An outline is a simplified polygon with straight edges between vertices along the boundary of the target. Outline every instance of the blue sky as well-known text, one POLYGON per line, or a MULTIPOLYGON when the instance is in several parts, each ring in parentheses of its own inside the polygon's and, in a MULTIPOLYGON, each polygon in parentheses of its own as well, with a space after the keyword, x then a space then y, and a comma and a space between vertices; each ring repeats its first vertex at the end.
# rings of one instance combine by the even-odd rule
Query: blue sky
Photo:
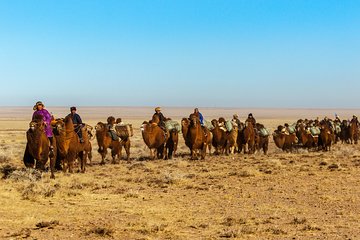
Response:
POLYGON ((360 108, 360 1, 304 0, 273 1, 269 0, 238 1, 226 0, 146 0, 112 1, 78 0, 74 1, 22 0, 0 0, 0 105, 31 105, 38 100, 44 101, 46 105, 65 106, 73 105, 166 106, 251 107, 293 107, 360 108))

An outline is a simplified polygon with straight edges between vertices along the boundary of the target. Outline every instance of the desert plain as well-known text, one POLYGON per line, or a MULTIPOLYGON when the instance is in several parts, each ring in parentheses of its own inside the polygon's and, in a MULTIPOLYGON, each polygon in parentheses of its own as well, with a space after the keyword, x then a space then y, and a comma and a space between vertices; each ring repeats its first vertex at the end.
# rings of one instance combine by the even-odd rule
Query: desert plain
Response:
MULTIPOLYGON (((282 239, 360 239, 360 146, 337 143, 330 152, 300 150, 290 153, 285 153, 276 148, 271 138, 268 156, 260 152, 252 155, 238 154, 227 156, 207 156, 205 160, 190 160, 189 152, 181 135, 177 154, 172 160, 148 160, 149 152, 142 139, 140 128, 142 121, 151 119, 153 107, 78 107, 78 112, 85 122, 93 126, 100 121, 105 121, 108 116, 120 117, 127 123, 134 124, 130 161, 121 160, 119 164, 111 164, 109 155, 105 165, 100 165, 100 156, 97 152, 97 141, 93 139, 93 158, 91 166, 87 166, 86 173, 70 173, 56 172, 56 180, 50 179, 50 173, 24 169, 22 158, 26 143, 26 132, 32 113, 31 107, 0 107, 0 168, 2 172, 0 182, 0 239, 7 239, 282 239), (10 168, 12 173, 5 174, 10 168)), ((280 124, 295 122, 299 118, 333 117, 335 112, 344 119, 360 113, 360 109, 269 109, 199 108, 207 120, 220 117, 230 118, 236 112, 243 122, 248 113, 252 112, 258 122, 262 123, 272 132, 280 124)), ((163 108, 164 115, 178 121, 192 112, 193 108, 163 108)), ((57 117, 64 117, 68 112, 68 107, 47 107, 57 117)))

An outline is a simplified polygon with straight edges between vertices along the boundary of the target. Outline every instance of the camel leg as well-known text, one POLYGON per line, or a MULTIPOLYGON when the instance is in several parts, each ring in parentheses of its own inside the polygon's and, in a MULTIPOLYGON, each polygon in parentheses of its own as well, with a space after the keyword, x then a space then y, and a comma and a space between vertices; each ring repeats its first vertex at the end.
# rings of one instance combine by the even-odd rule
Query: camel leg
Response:
MULTIPOLYGON (((163 154, 162 159, 167 160, 168 159, 168 155, 167 152, 169 152, 169 155, 172 155, 172 150, 173 149, 164 147, 163 152, 163 154)), ((171 160, 171 157, 170 158, 171 160)))
POLYGON ((165 146, 164 145, 160 146, 157 150, 156 148, 157 153, 156 155, 157 159, 163 159, 165 158, 166 150, 165 146))
POLYGON ((100 152, 101 154, 102 160, 100 164, 103 165, 105 164, 105 158, 107 154, 107 149, 106 148, 102 148, 102 151, 100 152))
POLYGON ((68 165, 68 156, 66 156, 62 161, 62 166, 63 170, 62 168, 64 174, 65 173, 66 173, 68 165))
POLYGON ((192 149, 190 149, 191 153, 191 160, 195 160, 195 151, 192 149))
POLYGON ((114 148, 111 150, 112 159, 111 164, 115 164, 116 162, 116 157, 117 153, 114 148))
POLYGON ((129 139, 125 144, 125 148, 126 154, 127 155, 126 160, 129 160, 130 158, 130 148, 131 144, 129 139))
POLYGON ((248 152, 249 145, 250 144, 246 143, 244 145, 244 154, 247 154, 248 152))
POLYGON ((198 158, 198 154, 196 148, 194 151, 193 149, 192 160, 197 160, 198 158))
POLYGON ((157 149, 153 149, 152 160, 155 160, 158 154, 158 150, 157 149))
POLYGON ((87 157, 87 153, 84 151, 83 151, 79 153, 80 167, 80 171, 81 173, 85 173, 85 169, 87 157))
POLYGON ((74 164, 75 158, 76 157, 72 158, 69 164, 69 173, 74 173, 74 164))
POLYGON ((27 143, 26 147, 23 160, 26 167, 30 168, 34 168, 35 164, 35 160, 33 156, 32 157, 30 153, 29 152, 29 148, 27 143))
POLYGON ((268 144, 265 144, 263 147, 264 154, 267 155, 268 149, 268 144))
POLYGON ((54 156, 50 158, 50 166, 51 174, 50 178, 53 179, 55 179, 55 174, 54 176, 55 168, 56 157, 54 156))
POLYGON ((179 144, 175 143, 174 142, 174 147, 173 156, 176 156, 177 149, 177 145, 179 144))
POLYGON ((92 151, 89 151, 88 153, 89 165, 92 166, 92 151))
POLYGON ((75 154, 74 153, 70 153, 68 159, 68 163, 69 173, 73 173, 73 166, 75 158, 75 154))
POLYGON ((156 153, 155 155, 155 149, 150 149, 150 159, 152 160, 156 159, 155 158, 156 153))
POLYGON ((250 154, 254 154, 255 150, 255 143, 252 141, 249 145, 249 149, 248 153, 250 154))
POLYGON ((207 144, 204 144, 201 154, 201 159, 205 159, 206 155, 207 144))
POLYGON ((119 163, 122 158, 122 147, 123 147, 121 143, 118 151, 118 157, 119 163))

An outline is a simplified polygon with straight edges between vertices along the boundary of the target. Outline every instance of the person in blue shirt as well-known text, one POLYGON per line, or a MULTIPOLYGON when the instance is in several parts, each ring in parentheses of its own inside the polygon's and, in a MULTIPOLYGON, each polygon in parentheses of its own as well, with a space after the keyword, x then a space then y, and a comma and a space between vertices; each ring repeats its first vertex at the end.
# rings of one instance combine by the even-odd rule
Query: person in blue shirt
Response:
POLYGON ((198 108, 195 108, 194 111, 194 115, 195 113, 198 117, 202 126, 204 125, 204 119, 202 114, 200 113, 198 108))

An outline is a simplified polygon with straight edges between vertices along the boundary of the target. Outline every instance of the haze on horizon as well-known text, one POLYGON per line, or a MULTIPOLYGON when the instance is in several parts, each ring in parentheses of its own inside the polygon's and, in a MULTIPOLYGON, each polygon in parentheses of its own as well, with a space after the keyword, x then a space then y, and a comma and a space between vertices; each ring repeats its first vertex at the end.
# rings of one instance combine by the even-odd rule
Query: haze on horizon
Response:
POLYGON ((40 99, 48 106, 170 106, 288 108, 360 108, 360 14, 360 1, 346 1, 324 0, 315 1, 257 0, 252 1, 188 0, 163 1, 159 0, 122 1, 108 0, 48 1, 44 0, 30 1, 13 0, 0 2, 0 106, 31 106, 40 99))

